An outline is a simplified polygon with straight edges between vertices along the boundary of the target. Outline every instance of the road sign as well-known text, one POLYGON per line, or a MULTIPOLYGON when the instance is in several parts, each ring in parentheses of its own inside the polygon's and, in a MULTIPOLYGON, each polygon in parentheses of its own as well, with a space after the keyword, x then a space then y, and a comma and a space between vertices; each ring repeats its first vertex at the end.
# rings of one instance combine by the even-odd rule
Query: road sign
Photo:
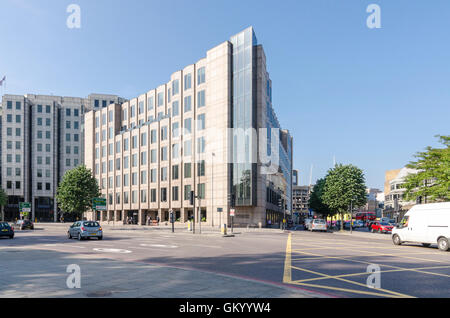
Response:
POLYGON ((220 213, 224 212, 223 211, 223 208, 217 208, 217 212, 220 213))
POLYGON ((235 209, 230 209, 230 216, 233 216, 234 218, 235 214, 235 209))
POLYGON ((93 201, 93 210, 100 211, 105 211, 107 210, 106 203, 106 199, 104 198, 94 198, 93 201))
POLYGON ((19 212, 21 213, 26 212, 30 213, 31 211, 31 203, 27 202, 20 202, 19 205, 19 212))

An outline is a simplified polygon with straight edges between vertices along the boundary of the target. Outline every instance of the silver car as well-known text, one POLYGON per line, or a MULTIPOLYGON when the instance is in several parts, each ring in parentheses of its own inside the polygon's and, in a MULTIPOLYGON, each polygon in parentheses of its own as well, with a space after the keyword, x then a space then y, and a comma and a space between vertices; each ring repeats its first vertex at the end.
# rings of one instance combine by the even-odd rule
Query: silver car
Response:
POLYGON ((309 228, 309 229, 311 232, 316 231, 327 231, 327 224, 325 220, 321 219, 315 219, 310 223, 309 228))
POLYGON ((98 222, 92 221, 78 221, 71 226, 68 231, 68 239, 77 238, 78 240, 89 239, 95 236, 99 240, 103 240, 103 233, 102 228, 98 222))

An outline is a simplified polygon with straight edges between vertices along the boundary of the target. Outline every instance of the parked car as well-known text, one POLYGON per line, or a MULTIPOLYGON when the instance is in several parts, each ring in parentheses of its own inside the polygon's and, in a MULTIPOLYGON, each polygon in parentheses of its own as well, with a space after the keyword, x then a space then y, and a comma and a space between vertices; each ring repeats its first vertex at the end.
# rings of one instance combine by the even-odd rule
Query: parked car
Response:
POLYGON ((364 221, 360 220, 356 220, 355 222, 354 220, 353 226, 354 224, 354 228, 363 228, 365 226, 364 221))
POLYGON ((14 237, 14 229, 6 222, 0 222, 0 237, 5 237, 5 236, 10 238, 11 239, 15 238, 14 237))
POLYGON ((316 231, 327 231, 327 224, 325 220, 321 219, 313 219, 309 226, 309 229, 311 232, 316 231))
POLYGON ((14 225, 14 229, 25 230, 27 229, 34 230, 34 223, 29 220, 18 220, 14 225))
POLYGON ((405 242, 421 243, 423 246, 428 247, 432 244, 437 244, 439 249, 442 251, 448 251, 450 248, 449 244, 450 240, 450 202, 440 203, 417 205, 408 211, 398 227, 394 228, 392 232, 392 237, 394 245, 400 245, 405 242))
POLYGON ((99 240, 103 240, 103 233, 102 228, 98 222, 92 221, 78 221, 73 224, 68 230, 68 239, 77 238, 78 240, 89 239, 95 237, 99 240))
POLYGON ((371 227, 371 231, 372 233, 376 232, 381 233, 391 233, 393 228, 393 227, 390 223, 386 222, 374 222, 371 227))

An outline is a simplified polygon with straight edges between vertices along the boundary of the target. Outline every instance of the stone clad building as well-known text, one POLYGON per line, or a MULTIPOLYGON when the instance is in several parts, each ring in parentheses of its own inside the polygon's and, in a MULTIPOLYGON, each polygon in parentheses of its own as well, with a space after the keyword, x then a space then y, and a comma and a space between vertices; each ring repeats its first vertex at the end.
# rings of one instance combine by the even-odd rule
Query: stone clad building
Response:
POLYGON ((104 95, 92 94, 85 98, 38 95, 29 94, 27 95, 4 95, 2 99, 2 108, 0 141, 1 157, 1 186, 6 192, 8 196, 8 203, 5 207, 5 219, 9 221, 19 218, 19 202, 30 202, 32 206, 32 214, 28 217, 42 221, 56 221, 58 217, 58 208, 55 198, 57 187, 65 172, 83 163, 84 157, 84 131, 83 124, 85 112, 94 109, 99 109, 111 103, 123 102, 122 98, 112 95, 104 95))
POLYGON ((163 221, 169 221, 169 211, 173 211, 178 222, 186 222, 192 218, 212 226, 231 223, 229 213, 234 204, 236 213, 234 224, 264 226, 269 219, 274 223, 282 219, 285 211, 290 215, 292 204, 292 138, 287 130, 282 130, 272 106, 272 84, 266 68, 266 57, 262 46, 258 42, 251 27, 206 52, 206 57, 172 74, 168 82, 124 103, 112 104, 104 108, 88 112, 85 116, 85 163, 93 172, 107 201, 107 211, 89 213, 88 218, 103 221, 123 222, 131 217, 136 224, 145 224, 149 217, 163 221), (196 194, 195 207, 189 203, 191 190, 196 194), (284 198, 285 208, 278 208, 278 198, 284 198))

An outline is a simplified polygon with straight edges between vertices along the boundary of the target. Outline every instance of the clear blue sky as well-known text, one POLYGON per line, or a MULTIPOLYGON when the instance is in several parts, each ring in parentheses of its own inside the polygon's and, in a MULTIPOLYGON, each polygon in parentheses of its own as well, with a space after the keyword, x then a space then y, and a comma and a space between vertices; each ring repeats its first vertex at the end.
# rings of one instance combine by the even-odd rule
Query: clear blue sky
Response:
POLYGON ((251 25, 255 28, 259 42, 264 46, 273 83, 273 103, 282 126, 290 130, 295 140, 294 166, 300 171, 300 183, 308 183, 310 166, 314 164, 313 179, 324 176, 333 163, 333 155, 339 163, 351 163, 365 170, 367 186, 382 188, 385 170, 401 168, 411 160, 414 154, 428 145, 437 146, 435 134, 450 134, 450 1, 354 0, 263 1, 259 0, 166 0, 162 1, 124 0, 0 0, 0 76, 7 75, 6 93, 15 94, 33 93, 72 96, 86 96, 91 92, 116 94, 128 98, 135 97, 167 81, 172 73, 204 57, 207 50, 228 39, 232 35, 251 25), (66 27, 66 7, 72 3, 81 5, 81 30, 71 30, 66 27), (366 8, 371 2, 381 6, 382 29, 368 29, 366 8))

